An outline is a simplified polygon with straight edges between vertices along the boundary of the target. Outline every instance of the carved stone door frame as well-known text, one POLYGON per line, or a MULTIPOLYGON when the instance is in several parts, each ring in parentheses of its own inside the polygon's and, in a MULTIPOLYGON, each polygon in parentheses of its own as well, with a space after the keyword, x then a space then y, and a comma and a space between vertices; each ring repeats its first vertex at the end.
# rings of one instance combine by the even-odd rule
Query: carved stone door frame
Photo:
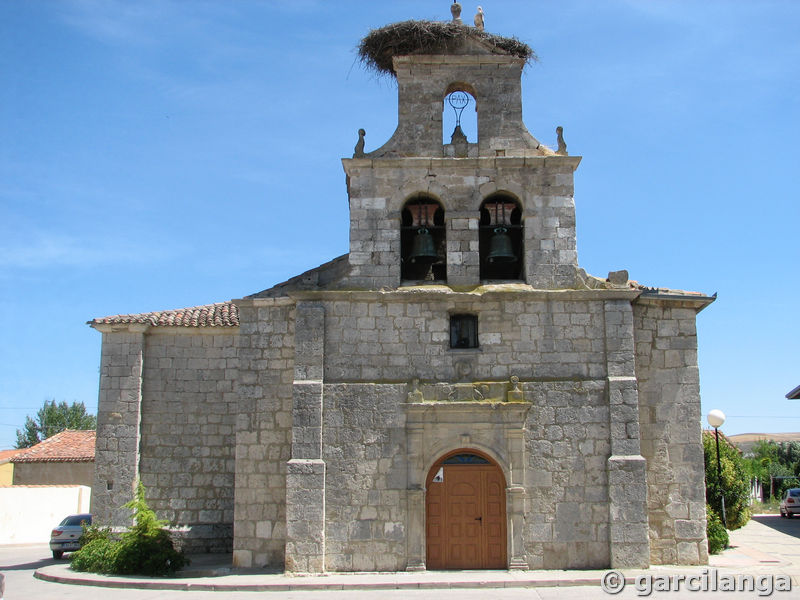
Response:
POLYGON ((426 496, 426 478, 433 465, 444 456, 458 449, 477 451, 491 459, 502 471, 506 484, 506 528, 508 569, 528 569, 523 532, 525 506, 525 459, 524 422, 531 403, 519 402, 493 405, 471 402, 414 402, 406 404, 407 414, 406 422, 408 479, 407 510, 407 571, 421 571, 426 569, 426 518, 425 514, 426 496))

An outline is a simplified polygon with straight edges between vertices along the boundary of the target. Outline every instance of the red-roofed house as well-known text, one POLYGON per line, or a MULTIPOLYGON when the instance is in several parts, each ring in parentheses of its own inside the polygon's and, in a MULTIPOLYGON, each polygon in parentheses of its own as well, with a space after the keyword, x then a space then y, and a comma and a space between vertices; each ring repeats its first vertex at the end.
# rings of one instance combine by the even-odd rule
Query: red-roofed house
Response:
POLYGON ((13 457, 27 450, 28 449, 12 449, 8 450, 4 450, 0 451, 0 486, 11 485, 13 481, 13 476, 14 466, 11 460, 13 457))
POLYGON ((94 470, 96 432, 92 430, 66 430, 48 438, 32 447, 22 451, 10 460, 14 466, 13 485, 79 485, 92 486, 94 470))

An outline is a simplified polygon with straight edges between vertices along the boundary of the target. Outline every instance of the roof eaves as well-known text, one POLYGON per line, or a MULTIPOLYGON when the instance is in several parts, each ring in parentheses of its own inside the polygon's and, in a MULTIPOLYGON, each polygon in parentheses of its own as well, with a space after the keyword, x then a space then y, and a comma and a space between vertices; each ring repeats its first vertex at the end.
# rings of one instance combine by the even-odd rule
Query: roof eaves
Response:
POLYGON ((699 312, 716 300, 717 296, 716 292, 711 296, 702 293, 682 290, 677 290, 665 288, 653 288, 641 286, 642 291, 637 300, 642 301, 652 300, 677 301, 687 302, 696 307, 699 312))
POLYGON ((137 324, 155 327, 210 327, 229 328, 238 327, 239 323, 238 307, 231 301, 185 308, 136 314, 115 315, 98 318, 86 322, 91 326, 137 324))

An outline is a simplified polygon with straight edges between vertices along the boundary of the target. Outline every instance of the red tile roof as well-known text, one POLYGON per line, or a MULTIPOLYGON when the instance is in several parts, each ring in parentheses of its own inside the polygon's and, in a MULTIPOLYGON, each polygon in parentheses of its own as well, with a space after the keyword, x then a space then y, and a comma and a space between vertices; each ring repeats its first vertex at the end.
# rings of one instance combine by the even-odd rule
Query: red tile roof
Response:
POLYGON ((193 327, 237 327, 239 323, 238 308, 231 301, 213 304, 173 310, 159 311, 139 314, 117 315, 99 318, 89 321, 89 325, 106 324, 124 324, 135 323, 146 324, 156 327, 160 326, 193 327))
POLYGON ((50 437, 10 459, 12 463, 47 462, 85 462, 94 461, 96 433, 94 430, 65 430, 55 435, 50 437))
POLYGON ((7 462, 12 458, 17 455, 28 450, 26 447, 22 449, 18 449, 0 450, 0 464, 3 464, 7 462))

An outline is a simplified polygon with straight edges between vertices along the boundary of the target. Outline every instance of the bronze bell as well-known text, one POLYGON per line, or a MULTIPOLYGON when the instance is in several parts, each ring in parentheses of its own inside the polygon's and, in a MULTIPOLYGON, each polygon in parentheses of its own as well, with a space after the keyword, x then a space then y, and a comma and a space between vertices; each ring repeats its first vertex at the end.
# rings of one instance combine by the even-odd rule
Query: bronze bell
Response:
POLYGON ((438 256, 435 247, 433 238, 428 229, 424 227, 420 227, 417 231, 417 235, 414 237, 411 251, 408 258, 409 262, 416 264, 432 264, 438 260, 438 256))
POLYGON ((512 249, 512 243, 505 227, 498 227, 494 229, 494 234, 490 241, 490 247, 487 259, 487 263, 512 263, 518 260, 512 249))

